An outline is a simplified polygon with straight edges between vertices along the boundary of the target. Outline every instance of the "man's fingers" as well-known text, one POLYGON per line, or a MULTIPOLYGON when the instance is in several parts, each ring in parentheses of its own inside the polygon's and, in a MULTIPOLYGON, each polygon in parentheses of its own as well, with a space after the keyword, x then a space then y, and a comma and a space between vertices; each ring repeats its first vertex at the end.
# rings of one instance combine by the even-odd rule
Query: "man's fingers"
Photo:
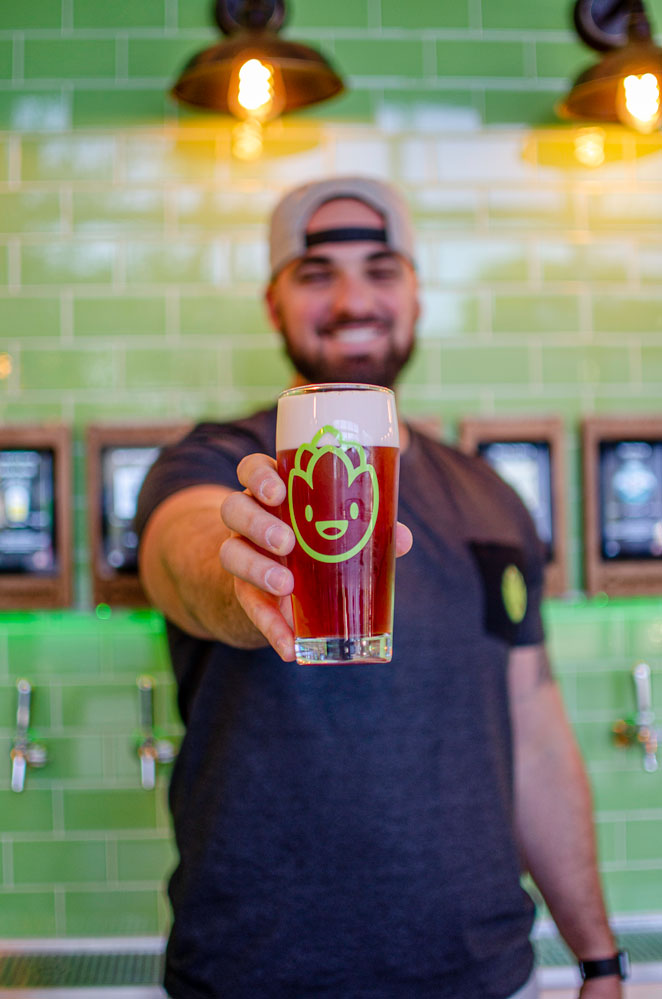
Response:
POLYGON ((284 501, 286 494, 286 487, 276 470, 276 464, 275 460, 263 454, 251 454, 242 459, 237 468, 237 475, 242 485, 251 492, 254 497, 267 506, 278 506, 284 501))
POLYGON ((265 592, 279 596, 287 596, 293 590, 293 577, 291 572, 281 564, 257 551, 242 538, 232 536, 220 546, 220 560, 224 569, 236 577, 250 583, 265 592))
POLYGON ((261 632, 283 661, 287 662, 295 660, 294 639, 292 630, 283 614, 285 601, 280 601, 274 597, 270 597, 256 589, 251 584, 240 579, 235 579, 235 592, 240 603, 245 612, 257 629, 261 632))
POLYGON ((411 531, 407 526, 400 522, 397 522, 396 529, 396 556, 399 557, 407 553, 413 545, 413 536, 411 531))
POLYGON ((244 537, 261 548, 276 555, 287 555, 292 549, 295 542, 294 532, 284 522, 265 510, 247 493, 236 492, 229 495, 224 501, 221 507, 221 515, 224 522, 230 530, 244 537))

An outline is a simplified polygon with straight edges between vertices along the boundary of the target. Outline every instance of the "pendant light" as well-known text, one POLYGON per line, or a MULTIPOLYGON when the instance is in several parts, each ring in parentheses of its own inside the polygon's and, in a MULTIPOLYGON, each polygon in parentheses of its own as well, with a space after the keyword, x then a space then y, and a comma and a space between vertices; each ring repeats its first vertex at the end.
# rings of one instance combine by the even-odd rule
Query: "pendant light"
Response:
POLYGON ((650 24, 642 0, 577 0, 574 10, 575 25, 582 40, 596 50, 605 52, 598 64, 580 74, 566 98, 557 107, 557 113, 563 118, 600 122, 619 122, 642 133, 650 133, 659 127, 662 119, 662 49, 653 43, 650 24))

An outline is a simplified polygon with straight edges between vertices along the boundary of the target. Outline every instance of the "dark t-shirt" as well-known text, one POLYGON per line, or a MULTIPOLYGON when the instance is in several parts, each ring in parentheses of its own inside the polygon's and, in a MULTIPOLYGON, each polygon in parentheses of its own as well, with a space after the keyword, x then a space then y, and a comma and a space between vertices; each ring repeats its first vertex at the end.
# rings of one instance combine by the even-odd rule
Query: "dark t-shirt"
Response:
MULTIPOLYGON (((532 903, 520 886, 519 858, 512 831, 512 752, 506 685, 508 647, 542 641, 539 609, 543 564, 535 529, 521 501, 486 464, 411 431, 411 444, 402 458, 399 517, 413 529, 414 547, 397 565, 393 661, 390 665, 304 666, 283 663, 271 649, 245 651, 193 638, 168 622, 168 635, 186 733, 173 775, 170 796, 180 861, 169 886, 175 919, 168 947, 165 986, 175 999, 299 999, 316 996, 338 999, 504 999, 520 987, 531 972, 532 903), (527 581, 528 601, 524 619, 514 625, 502 582, 505 570, 514 563, 527 581)), ((164 497, 186 486, 212 482, 235 488, 237 460, 256 450, 274 454, 275 414, 271 410, 235 424, 197 426, 183 442, 165 451, 146 479, 139 503, 139 528, 164 497)))

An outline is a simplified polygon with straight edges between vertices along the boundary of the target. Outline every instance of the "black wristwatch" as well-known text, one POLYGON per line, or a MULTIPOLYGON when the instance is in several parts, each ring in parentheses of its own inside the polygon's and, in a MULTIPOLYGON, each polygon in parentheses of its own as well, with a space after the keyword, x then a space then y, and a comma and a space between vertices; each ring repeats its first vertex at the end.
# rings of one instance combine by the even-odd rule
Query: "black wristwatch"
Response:
POLYGON ((612 975, 618 975, 621 980, 625 980, 629 974, 630 968, 629 953, 625 950, 620 950, 614 955, 607 958, 579 961, 579 968, 582 980, 590 979, 612 975))

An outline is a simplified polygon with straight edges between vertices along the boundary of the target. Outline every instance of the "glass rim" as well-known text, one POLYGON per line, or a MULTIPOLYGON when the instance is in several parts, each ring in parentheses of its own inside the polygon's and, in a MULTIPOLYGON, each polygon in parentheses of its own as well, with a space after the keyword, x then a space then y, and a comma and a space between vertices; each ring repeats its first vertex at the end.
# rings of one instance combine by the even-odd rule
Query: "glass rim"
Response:
POLYGON ((351 383, 336 382, 332 383, 312 383, 301 386, 298 386, 285 390, 279 394, 278 400, 293 396, 309 394, 318 394, 330 392, 356 391, 360 392, 367 391, 386 393, 394 396, 394 390, 385 386, 375 385, 364 383, 351 383))

